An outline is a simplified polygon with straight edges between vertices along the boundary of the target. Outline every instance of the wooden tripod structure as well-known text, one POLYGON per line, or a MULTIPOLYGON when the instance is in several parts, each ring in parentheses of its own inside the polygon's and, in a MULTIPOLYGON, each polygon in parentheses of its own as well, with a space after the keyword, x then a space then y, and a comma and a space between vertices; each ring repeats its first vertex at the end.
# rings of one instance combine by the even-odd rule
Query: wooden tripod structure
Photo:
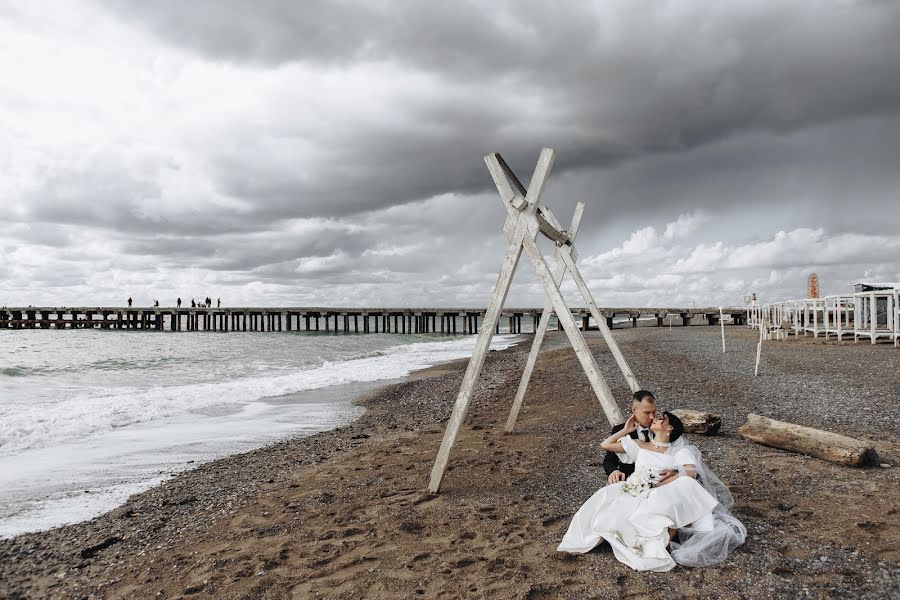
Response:
POLYGON ((467 411, 475 383, 480 374, 518 263, 523 251, 527 254, 544 289, 547 299, 506 427, 507 432, 512 432, 551 315, 555 313, 573 347, 606 416, 611 425, 623 422, 623 418, 612 394, 598 367, 559 290, 559 286, 566 272, 571 274, 632 392, 640 389, 640 385, 624 358, 597 307, 576 265, 577 255, 574 244, 584 207, 583 203, 577 204, 569 230, 564 230, 550 209, 539 203, 555 158, 555 151, 545 147, 541 152, 527 191, 500 155, 495 153, 486 156, 485 160, 507 212, 504 234, 508 244, 506 254, 470 360, 466 371, 431 474, 429 489, 433 494, 438 492, 449 461, 449 455, 467 411), (556 273, 552 274, 535 241, 539 232, 555 242, 556 273))

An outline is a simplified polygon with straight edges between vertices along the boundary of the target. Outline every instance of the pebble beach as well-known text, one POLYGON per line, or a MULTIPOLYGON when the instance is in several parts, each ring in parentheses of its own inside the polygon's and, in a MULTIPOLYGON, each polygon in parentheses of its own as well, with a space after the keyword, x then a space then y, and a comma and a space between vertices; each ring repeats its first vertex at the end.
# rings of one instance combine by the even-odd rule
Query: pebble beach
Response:
MULTIPOLYGON (((722 416, 718 436, 689 436, 735 496, 734 512, 748 527, 748 541, 722 564, 702 569, 677 568, 667 573, 637 573, 616 561, 607 545, 582 556, 570 556, 555 551, 573 513, 605 481, 600 444, 610 428, 563 333, 554 331, 546 337, 514 434, 502 432, 523 369, 531 341, 489 354, 438 496, 425 492, 429 475, 467 360, 439 365, 357 399, 365 413, 347 427, 279 442, 254 451, 209 462, 129 499, 125 505, 90 521, 0 541, 0 598, 573 598, 644 597, 691 598, 885 598, 900 595, 900 421, 896 416, 900 352, 892 346, 799 337, 764 343, 759 376, 753 376, 757 332, 740 326, 726 326, 727 351, 723 354, 718 326, 625 328, 613 332, 641 384, 657 395, 659 408, 707 410, 722 416), (879 454, 879 466, 855 469, 749 442, 736 433, 750 412, 871 441, 879 454)), ((585 337, 622 409, 628 407, 629 391, 600 335, 589 331, 585 337)))

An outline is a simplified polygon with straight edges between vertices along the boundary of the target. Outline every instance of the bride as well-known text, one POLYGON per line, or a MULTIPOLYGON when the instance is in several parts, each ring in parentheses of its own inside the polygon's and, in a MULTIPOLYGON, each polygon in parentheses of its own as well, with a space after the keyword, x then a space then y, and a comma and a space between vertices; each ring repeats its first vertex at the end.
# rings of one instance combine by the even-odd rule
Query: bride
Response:
POLYGON ((605 540, 610 544, 617 559, 636 570, 668 571, 678 564, 689 566, 703 566, 723 561, 729 552, 744 542, 747 529, 730 512, 733 500, 729 491, 710 469, 705 468, 698 449, 684 442, 682 423, 674 414, 667 412, 660 418, 654 419, 650 427, 656 438, 649 442, 631 438, 630 434, 636 430, 635 417, 631 416, 620 431, 614 433, 601 444, 605 450, 626 454, 635 461, 635 472, 627 481, 604 486, 587 500, 577 512, 557 550, 572 553, 586 553, 605 540))

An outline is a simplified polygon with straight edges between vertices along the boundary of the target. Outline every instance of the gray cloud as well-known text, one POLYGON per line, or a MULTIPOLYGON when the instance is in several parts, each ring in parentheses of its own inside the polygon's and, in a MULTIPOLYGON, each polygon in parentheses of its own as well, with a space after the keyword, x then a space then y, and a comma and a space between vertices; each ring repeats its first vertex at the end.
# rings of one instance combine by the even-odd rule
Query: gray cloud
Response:
MULTIPOLYGON (((571 6, 564 11, 542 2, 514 6, 437 5, 412 2, 398 3, 264 2, 247 12, 242 2, 140 3, 106 2, 124 21, 150 30, 161 39, 211 58, 270 68, 298 64, 334 70, 372 62, 395 64, 418 75, 395 83, 396 120, 352 124, 328 123, 319 131, 291 131, 289 115, 281 130, 239 132, 248 143, 214 155, 210 175, 223 193, 252 202, 254 218, 267 222, 293 215, 317 216, 351 214, 415 201, 446 192, 468 193, 491 189, 480 156, 492 150, 503 150, 511 163, 529 167, 540 145, 558 148, 557 173, 598 169, 660 153, 680 153, 748 132, 786 133, 862 116, 885 115, 895 123, 900 105, 900 80, 894 75, 900 60, 900 6, 888 3, 832 3, 825 9, 817 2, 729 5, 622 3, 571 6), (271 135, 324 148, 332 159, 303 176, 292 164, 272 161, 263 147, 271 135), (422 78, 432 82, 438 92, 421 95, 422 78)), ((363 104, 369 90, 359 89, 363 104)))
MULTIPOLYGON (((594 274, 603 289, 666 292, 658 283, 699 244, 749 245, 800 228, 822 229, 824 236, 892 234, 900 220, 895 201, 900 137, 899 4, 875 2, 820 2, 729 4, 620 2, 559 8, 546 3, 429 5, 424 3, 258 2, 253 7, 234 1, 128 3, 110 0, 80 18, 97 25, 95 37, 71 36, 69 26, 18 9, 17 28, 71 47, 87 83, 54 96, 24 77, 13 93, 0 87, 0 143, 16 150, 15 161, 0 153, 0 195, 7 232, 0 246, 6 261, 37 261, 36 245, 79 246, 86 262, 113 253, 145 268, 184 273, 180 286, 200 271, 213 280, 257 294, 254 282, 289 291, 293 281, 347 293, 355 281, 368 299, 395 276, 422 297, 461 297, 489 290, 504 247, 498 235, 504 216, 481 156, 499 149, 526 184, 540 146, 553 146, 559 155, 545 198, 566 223, 577 200, 589 203, 579 243, 583 257, 603 255, 647 225, 659 234, 681 215, 702 211, 712 219, 687 239, 667 244, 651 267, 628 255, 594 274), (91 80, 98 64, 110 70, 91 80), (301 224, 328 223, 322 231, 301 224), (31 231, 9 229, 26 223, 31 231)), ((896 262, 868 254, 860 270, 897 272, 896 262)), ((525 268, 516 295, 534 298, 533 278, 525 268)), ((769 276, 747 270, 743 284, 769 276)), ((718 291, 734 295, 737 279, 718 291)), ((23 265, 15 280, 28 279, 23 265)))

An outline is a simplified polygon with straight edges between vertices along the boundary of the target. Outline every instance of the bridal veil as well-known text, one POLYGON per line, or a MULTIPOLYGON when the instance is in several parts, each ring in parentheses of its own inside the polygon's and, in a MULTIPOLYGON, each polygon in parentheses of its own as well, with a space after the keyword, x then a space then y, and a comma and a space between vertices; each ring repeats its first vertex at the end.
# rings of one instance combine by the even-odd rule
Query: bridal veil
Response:
POLYGON ((684 440, 683 445, 678 443, 678 450, 687 449, 695 456, 698 479, 704 489, 718 500, 718 505, 713 509, 714 528, 709 531, 702 531, 687 527, 680 528, 676 537, 671 543, 670 555, 680 565, 695 567, 707 566, 725 560, 731 551, 743 544, 746 538, 746 527, 730 512, 734 502, 733 497, 728 489, 715 473, 704 464, 702 456, 697 447, 688 443, 683 437, 676 441, 684 440))

